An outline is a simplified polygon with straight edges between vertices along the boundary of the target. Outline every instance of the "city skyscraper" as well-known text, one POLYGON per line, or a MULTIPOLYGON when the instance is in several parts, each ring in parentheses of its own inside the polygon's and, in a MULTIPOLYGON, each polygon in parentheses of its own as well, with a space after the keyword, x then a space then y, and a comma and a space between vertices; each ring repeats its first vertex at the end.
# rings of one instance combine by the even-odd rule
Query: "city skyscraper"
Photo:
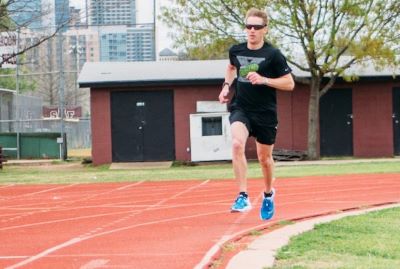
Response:
POLYGON ((136 16, 136 0, 90 0, 90 26, 99 26, 100 56, 100 61, 148 61, 155 60, 154 29, 152 25, 137 25, 136 16))
POLYGON ((90 5, 90 24, 95 25, 134 25, 136 22, 136 0, 91 0, 90 5))
POLYGON ((99 31, 100 51, 100 61, 120 61, 124 62, 127 61, 127 56, 126 58, 127 50, 127 36, 126 38, 127 33, 126 26, 121 25, 119 26, 102 26, 99 31))
POLYGON ((155 60, 154 57, 155 46, 154 45, 154 32, 152 26, 137 26, 135 27, 131 27, 127 29, 127 61, 150 61, 155 60))
MULTIPOLYGON (((58 27, 68 24, 70 20, 70 13, 69 0, 54 0, 55 2, 55 11, 54 9, 55 15, 55 25, 58 27)), ((63 31, 67 30, 67 27, 62 27, 63 31)))
POLYGON ((7 7, 9 13, 12 21, 19 27, 25 27, 34 30, 34 29, 39 30, 42 25, 42 0, 20 0, 18 1, 14 1, 10 3, 7 7))

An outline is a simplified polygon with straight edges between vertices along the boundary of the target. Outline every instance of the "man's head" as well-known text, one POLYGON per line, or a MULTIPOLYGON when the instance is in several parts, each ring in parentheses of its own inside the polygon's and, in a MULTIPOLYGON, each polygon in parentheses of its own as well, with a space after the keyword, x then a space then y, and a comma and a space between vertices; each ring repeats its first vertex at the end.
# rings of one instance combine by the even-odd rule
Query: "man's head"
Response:
POLYGON ((251 8, 247 13, 246 15, 245 24, 248 42, 251 44, 258 44, 264 40, 264 36, 265 36, 268 30, 267 25, 268 27, 268 17, 266 12, 255 8, 251 8))

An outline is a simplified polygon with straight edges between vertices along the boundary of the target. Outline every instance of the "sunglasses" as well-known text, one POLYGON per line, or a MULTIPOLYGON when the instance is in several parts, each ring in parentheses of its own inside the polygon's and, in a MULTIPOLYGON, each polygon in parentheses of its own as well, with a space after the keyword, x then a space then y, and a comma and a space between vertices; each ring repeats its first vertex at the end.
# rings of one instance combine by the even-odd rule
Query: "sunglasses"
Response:
POLYGON ((253 27, 255 31, 256 30, 260 30, 264 28, 265 27, 266 27, 265 23, 264 25, 260 25, 246 24, 245 27, 246 29, 251 30, 253 27))

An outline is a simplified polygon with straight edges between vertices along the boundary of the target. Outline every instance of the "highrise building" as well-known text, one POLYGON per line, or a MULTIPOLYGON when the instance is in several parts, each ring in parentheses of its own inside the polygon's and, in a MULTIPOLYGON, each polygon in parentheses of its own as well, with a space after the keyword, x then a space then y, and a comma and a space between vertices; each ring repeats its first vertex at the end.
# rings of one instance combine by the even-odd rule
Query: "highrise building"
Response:
POLYGON ((100 30, 99 36, 100 46, 100 61, 148 61, 155 60, 154 29, 152 25, 146 26, 138 26, 136 20, 136 0, 90 0, 90 24, 93 26, 99 26, 100 30))
POLYGON ((71 26, 80 27, 78 26, 82 25, 81 14, 81 9, 76 8, 74 7, 70 7, 70 24, 71 26))
POLYGON ((18 1, 13 1, 7 6, 8 14, 10 15, 11 19, 18 27, 22 27, 27 28, 34 30, 41 30, 40 28, 42 25, 42 4, 41 0, 20 0, 18 1))
MULTIPOLYGON (((55 2, 55 11, 54 9, 55 15, 55 25, 58 27, 65 25, 65 26, 68 25, 71 17, 70 18, 70 13, 69 0, 54 0, 55 2)), ((62 27, 62 28, 65 32, 67 29, 67 27, 62 27)))
POLYGON ((155 48, 154 43, 154 32, 152 26, 148 27, 144 26, 138 26, 136 27, 131 27, 127 28, 127 61, 150 61, 155 60, 154 57, 155 48))
POLYGON ((127 61, 127 30, 125 25, 121 25, 119 26, 104 26, 100 27, 99 33, 100 49, 100 61, 123 61, 123 62, 127 61))
POLYGON ((95 25, 134 25, 136 22, 136 0, 91 0, 90 5, 90 24, 95 25))

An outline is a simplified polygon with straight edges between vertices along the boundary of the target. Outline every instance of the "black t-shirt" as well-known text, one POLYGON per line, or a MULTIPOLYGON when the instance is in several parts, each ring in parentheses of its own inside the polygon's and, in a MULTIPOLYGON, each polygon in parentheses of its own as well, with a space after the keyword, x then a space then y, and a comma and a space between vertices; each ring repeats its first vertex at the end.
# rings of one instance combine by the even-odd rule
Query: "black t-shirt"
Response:
POLYGON ((230 106, 231 110, 236 108, 251 112, 271 112, 276 116, 276 91, 274 88, 264 85, 252 85, 248 79, 246 79, 248 72, 255 71, 264 77, 273 78, 277 78, 290 73, 291 70, 280 50, 265 42, 262 48, 255 50, 251 50, 247 48, 247 43, 241 43, 230 48, 229 53, 230 63, 236 67, 237 71, 237 75, 235 93, 230 106))

